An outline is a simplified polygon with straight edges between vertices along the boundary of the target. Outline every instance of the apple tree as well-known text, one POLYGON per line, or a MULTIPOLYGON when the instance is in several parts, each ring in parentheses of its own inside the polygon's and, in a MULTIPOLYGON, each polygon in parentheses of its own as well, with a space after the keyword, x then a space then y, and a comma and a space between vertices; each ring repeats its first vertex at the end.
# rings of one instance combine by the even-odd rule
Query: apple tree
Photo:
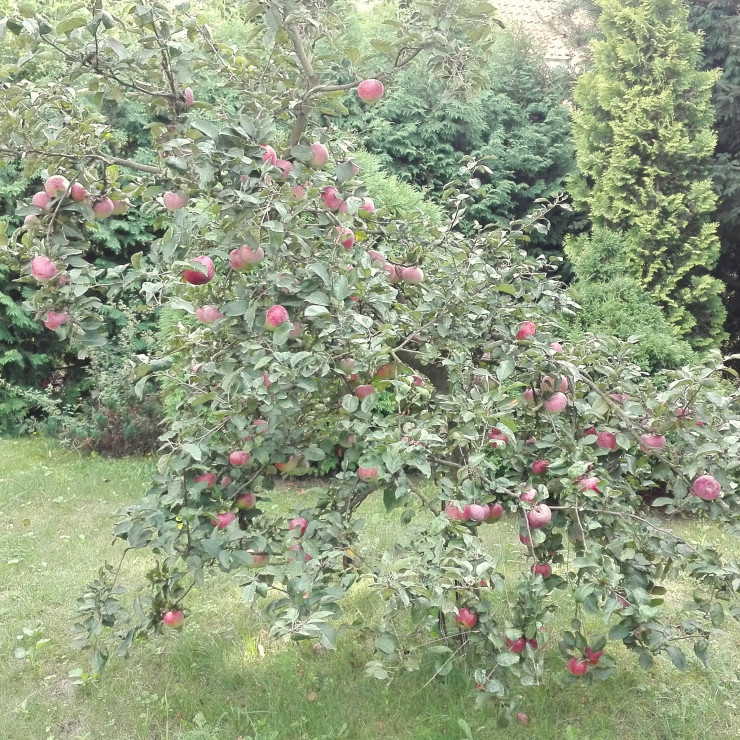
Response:
POLYGON ((571 629, 560 637, 566 680, 606 679, 614 668, 606 642, 622 641, 646 668, 663 652, 681 669, 686 645, 704 662, 711 633, 728 616, 739 617, 740 566, 713 549, 684 540, 645 506, 646 494, 669 514, 701 515, 736 523, 740 443, 738 392, 719 354, 708 354, 703 364, 651 379, 630 362, 630 344, 597 336, 576 346, 561 346, 559 320, 575 307, 545 264, 521 249, 530 232, 545 230, 564 202, 534 204, 531 215, 506 229, 480 228, 465 236, 457 227, 482 162, 462 163, 458 179, 446 188, 450 220, 440 229, 398 214, 365 187, 348 142, 330 121, 348 94, 373 105, 402 66, 420 55, 453 92, 484 83, 477 60, 485 51, 492 11, 486 2, 430 0, 399 11, 386 38, 374 40, 371 55, 342 44, 343 22, 336 3, 267 0, 242 7, 252 45, 239 49, 217 39, 199 13, 154 2, 104 6, 98 1, 50 20, 24 5, 0 27, 18 59, 2 69, 0 154, 46 176, 45 190, 17 209, 24 226, 2 236, 2 255, 36 291, 25 307, 48 329, 80 349, 106 341, 100 332, 99 303, 131 287, 175 318, 161 355, 130 358, 138 390, 159 376, 171 391, 175 413, 162 441, 158 471, 144 500, 120 513, 114 532, 127 549, 148 549, 154 561, 146 586, 127 593, 111 567, 103 568, 81 598, 77 645, 91 647, 100 673, 114 644, 122 655, 145 633, 185 625, 199 586, 211 568, 231 573, 242 585, 245 604, 261 606, 275 638, 317 640, 330 649, 350 626, 343 621, 342 600, 362 581, 386 606, 379 624, 359 628, 372 633, 377 653, 367 672, 382 679, 400 667, 445 675, 465 652, 481 697, 513 717, 518 684, 531 685, 541 677, 543 630, 563 604, 574 611, 571 629), (85 256, 95 224, 127 209, 155 215, 159 237, 128 265, 98 270, 85 256), (131 161, 119 149, 103 108, 107 99, 139 101, 150 106, 156 162, 131 161), (341 468, 300 511, 281 505, 277 476, 297 476, 339 449, 341 468), (363 501, 381 498, 387 510, 401 509, 402 537, 385 554, 363 544, 363 501), (519 522, 520 574, 512 580, 480 534, 503 516, 519 522), (664 578, 679 571, 694 580, 693 598, 679 617, 663 613, 664 578), (242 99, 237 111, 198 101, 198 76, 209 73, 242 99), (38 88, 22 75, 31 59, 59 65, 59 82, 38 88), (604 633, 586 634, 580 613, 602 613, 604 633), (392 399, 395 413, 380 412, 379 392, 392 399), (355 81, 337 83, 338 69, 355 81))

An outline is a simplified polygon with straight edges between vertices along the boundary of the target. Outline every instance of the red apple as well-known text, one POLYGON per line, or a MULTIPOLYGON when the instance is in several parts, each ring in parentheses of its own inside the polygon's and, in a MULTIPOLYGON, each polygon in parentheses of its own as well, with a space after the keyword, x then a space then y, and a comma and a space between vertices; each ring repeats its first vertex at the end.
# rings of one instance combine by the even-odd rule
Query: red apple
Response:
POLYGON ((469 504, 465 506, 463 513, 466 519, 470 519, 477 522, 481 522, 485 520, 489 513, 489 507, 483 505, 473 504, 469 504))
POLYGON ((355 242, 355 234, 351 229, 344 227, 340 227, 338 226, 328 232, 334 241, 339 243, 347 250, 351 249, 355 242))
POLYGON ((84 187, 79 183, 76 182, 72 184, 70 191, 70 196, 74 202, 82 202, 87 197, 87 193, 84 187))
POLYGON ((68 321, 69 317, 67 313, 61 312, 48 311, 43 323, 46 328, 51 330, 55 330, 68 321))
POLYGON ((504 511, 503 507, 500 503, 496 502, 489 506, 489 512, 484 521, 486 523, 492 523, 499 520, 503 515, 504 511))
POLYGON ((545 578, 551 577, 552 571, 552 566, 548 563, 538 563, 532 565, 531 570, 534 575, 538 574, 545 578))
POLYGON ((341 207, 342 200, 339 196, 339 192, 336 187, 328 186, 322 190, 321 197, 326 207, 331 210, 336 211, 341 207))
POLYGON ((589 664, 594 665, 598 663, 600 658, 603 654, 605 650, 593 651, 587 645, 584 652, 589 664))
POLYGON ((519 654, 523 651, 526 645, 526 641, 524 637, 521 637, 516 640, 512 641, 511 639, 504 635, 504 643, 508 646, 510 651, 519 654))
POLYGON ((462 520, 466 518, 463 512, 454 504, 450 503, 445 508, 445 513, 449 519, 454 520, 462 520))
POLYGON ((182 275, 183 280, 188 283, 194 285, 202 285, 207 283, 212 280, 215 274, 215 269, 214 264, 210 257, 202 255, 190 260, 191 263, 198 263, 205 268, 205 272, 195 269, 187 269, 183 270, 182 275))
POLYGON ((289 524, 289 530, 300 529, 300 535, 303 536, 304 535, 309 523, 308 520, 303 517, 299 517, 291 520, 289 524))
POLYGON ((519 324, 517 330, 516 338, 520 340, 526 339, 527 337, 536 335, 536 327, 534 323, 530 321, 526 321, 519 324))
POLYGON ((517 712, 516 719, 518 723, 524 726, 529 726, 529 717, 526 713, 522 712, 517 712))
POLYGON ((603 431, 598 433, 596 442, 597 446, 603 449, 607 449, 612 450, 616 449, 617 443, 616 434, 607 431, 603 431))
POLYGON ((208 305, 198 308, 196 311, 196 318, 202 323, 213 323, 220 319, 225 315, 221 313, 216 305, 208 305))
POLYGON ((576 676, 580 676, 584 675, 587 671, 588 667, 588 663, 586 661, 578 659, 574 657, 568 661, 568 669, 570 673, 576 676))
POLYGON ((377 467, 358 467, 358 476, 362 481, 375 480, 378 476, 378 472, 377 467))
POLYGON ((55 198, 66 193, 70 186, 69 181, 64 176, 58 175, 53 175, 46 180, 44 187, 45 191, 51 198, 55 198))
POLYGON ((263 150, 262 159, 263 162, 268 163, 272 165, 276 165, 278 159, 277 154, 275 150, 272 146, 268 145, 260 145, 261 149, 263 150))
POLYGON ((267 329, 274 331, 283 323, 289 321, 289 315, 286 309, 281 305, 272 305, 267 310, 264 324, 267 329))
POLYGON ((544 474, 548 470, 549 466, 549 460, 538 460, 533 463, 531 467, 533 474, 538 475, 544 474))
POLYGON ((31 265, 31 273, 37 280, 42 281, 48 280, 56 276, 58 271, 54 261, 43 255, 39 255, 32 260, 31 265))
POLYGON ((253 493, 243 493, 238 496, 236 500, 236 508, 240 510, 251 508, 255 507, 256 501, 256 495, 253 493))
POLYGON ((647 433, 640 436, 640 443, 641 449, 646 452, 650 449, 661 449, 665 447, 666 440, 664 436, 657 434, 647 433))
POLYGON ((96 200, 93 206, 93 210, 97 219, 104 219, 109 217, 113 214, 115 207, 114 201, 107 197, 103 197, 96 200))
POLYGON ((386 363, 380 366, 379 366, 375 373, 375 377, 382 380, 386 380, 394 378, 397 376, 397 367, 392 363, 386 363))
POLYGON ((245 465, 249 463, 251 459, 250 453, 243 451, 232 451, 229 456, 229 461, 232 466, 240 466, 245 465))
POLYGON ((503 432, 497 428, 493 428, 490 432, 488 436, 488 440, 490 445, 497 448, 505 446, 509 439, 507 435, 503 432))
POLYGON ((162 620, 165 625, 172 628, 180 628, 184 620, 184 615, 182 611, 176 610, 168 610, 162 615, 162 620))
POLYGON ((172 191, 164 192, 163 199, 163 204, 167 210, 172 211, 182 209, 187 203, 187 197, 181 193, 172 191))
POLYGON ((376 79, 368 79, 362 81, 357 88, 358 95, 363 102, 376 102, 384 95, 384 88, 383 83, 376 79))
POLYGON ((367 254, 370 258, 372 262, 377 262, 382 265, 386 265, 386 259, 384 255, 376 250, 368 250, 367 254))
POLYGON ((424 276, 422 269, 417 267, 404 267, 401 272, 401 279, 410 284, 420 284, 423 282, 424 276))
POLYGON ((208 487, 215 485, 217 481, 217 476, 211 472, 206 473, 195 476, 195 483, 205 482, 208 487))
POLYGON ((527 519, 530 527, 536 529, 546 526, 551 522, 552 513, 549 507, 545 503, 540 503, 527 512, 527 519))
POLYGON ((721 496, 722 491, 720 483, 711 475, 702 475, 693 482, 691 490, 691 494, 705 500, 714 500, 721 496))
POLYGON ((32 204, 42 209, 46 209, 52 199, 47 193, 43 191, 39 191, 33 196, 32 200, 32 204))
POLYGON ((458 614, 455 619, 464 629, 470 629, 476 625, 478 619, 476 614, 467 608, 463 607, 459 609, 458 614))
POLYGON ((563 411, 568 406, 568 400, 566 395, 559 391, 551 396, 544 404, 547 411, 551 413, 558 413, 563 411))
POLYGON ((601 480, 597 477, 584 477, 577 480, 577 482, 581 491, 585 491, 589 490, 594 491, 598 491, 598 485, 601 480))
POLYGON ((245 244, 237 249, 232 250, 229 254, 229 259, 230 265, 233 269, 243 271, 251 271, 264 259, 265 253, 261 246, 253 250, 250 246, 245 244))
POLYGON ((375 392, 374 386, 367 384, 358 386, 355 390, 355 395, 361 400, 375 392))
POLYGON ((212 524, 220 529, 226 528, 229 524, 235 520, 235 514, 230 511, 226 512, 222 512, 217 514, 216 518, 212 520, 212 524))
POLYGON ((323 143, 315 142, 311 146, 313 157, 307 164, 313 169, 321 169, 326 165, 329 159, 329 152, 327 148, 323 143))

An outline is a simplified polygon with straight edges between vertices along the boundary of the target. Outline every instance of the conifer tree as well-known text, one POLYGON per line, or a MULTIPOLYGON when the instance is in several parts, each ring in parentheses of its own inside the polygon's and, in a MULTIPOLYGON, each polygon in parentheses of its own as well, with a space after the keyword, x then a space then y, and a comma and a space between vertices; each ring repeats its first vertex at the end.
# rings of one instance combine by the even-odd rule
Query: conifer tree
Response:
POLYGON ((593 42, 594 66, 580 78, 575 91, 574 135, 579 172, 570 183, 575 206, 589 208, 594 226, 624 232, 627 267, 633 275, 664 309, 669 320, 697 349, 718 345, 724 338, 723 284, 709 274, 718 261, 720 249, 716 223, 711 220, 717 203, 709 173, 716 137, 712 130, 713 112, 710 93, 719 73, 699 70, 701 36, 688 30, 688 10, 680 0, 599 0, 602 10, 599 23, 604 39, 593 42))
POLYGON ((712 177, 719 199, 716 217, 719 224, 718 233, 722 247, 722 252, 715 272, 727 286, 725 304, 728 315, 725 327, 730 334, 729 351, 740 352, 740 7, 737 0, 695 0, 690 7, 689 23, 691 28, 703 32, 703 69, 722 69, 722 75, 715 86, 713 96, 716 118, 715 127, 718 139, 712 170, 712 177))

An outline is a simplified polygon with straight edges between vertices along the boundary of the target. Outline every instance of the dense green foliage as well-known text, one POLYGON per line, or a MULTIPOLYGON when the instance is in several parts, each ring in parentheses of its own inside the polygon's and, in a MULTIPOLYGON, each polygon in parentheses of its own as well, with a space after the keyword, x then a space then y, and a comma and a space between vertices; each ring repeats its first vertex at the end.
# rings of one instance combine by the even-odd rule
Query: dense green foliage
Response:
POLYGON ((687 30, 687 10, 680 0, 603 0, 599 24, 605 38, 594 43, 594 66, 579 79, 575 92, 574 134, 579 172, 570 185, 575 204, 589 208, 593 225, 625 232, 625 253, 630 272, 664 309, 670 322, 698 349, 717 345, 725 337, 722 327, 725 315, 721 300, 723 285, 709 274, 718 260, 720 247, 712 217, 716 202, 708 169, 716 138, 712 131, 711 89, 717 74, 697 70, 701 39, 687 30))
MULTIPOLYGON (((0 262, 0 433, 5 434, 27 431, 34 415, 54 409, 53 397, 69 399, 64 382, 69 376, 73 355, 68 354, 64 345, 54 336, 45 335, 42 326, 33 320, 22 307, 22 301, 31 294, 13 281, 19 275, 7 265, 0 262)), ((31 181, 22 176, 18 165, 13 162, 0 167, 0 222, 17 224, 21 221, 12 217, 17 201, 27 192, 34 189, 31 181)))
POLYGON ((48 415, 38 426, 41 431, 58 437, 66 444, 75 448, 118 457, 127 455, 153 453, 158 449, 164 414, 157 384, 151 383, 137 395, 134 391, 135 377, 133 357, 152 353, 157 345, 155 330, 156 311, 139 300, 128 300, 130 306, 123 302, 116 305, 106 304, 100 307, 108 325, 109 340, 105 345, 89 348, 84 377, 84 388, 77 398, 48 415))
POLYGON ((574 269, 576 278, 569 288, 570 296, 583 308, 570 319, 567 337, 574 342, 582 341, 588 333, 604 334, 626 340, 632 338, 636 343, 633 355, 634 361, 649 373, 668 368, 677 368, 688 362, 693 354, 689 345, 678 338, 676 331, 668 322, 660 307, 656 305, 635 278, 629 274, 622 235, 597 226, 592 234, 566 240, 565 251, 574 269))
MULTIPOLYGON (((116 433, 117 424, 102 420, 98 405, 101 397, 112 403, 113 396, 98 368, 118 364, 121 352, 115 350, 116 341, 97 349, 95 358, 78 357, 23 310, 22 302, 31 292, 16 282, 18 275, 0 263, 0 432, 14 434, 26 431, 40 420, 45 431, 58 434, 73 444, 79 444, 83 437, 88 448, 118 454, 153 449, 152 427, 126 422, 128 434, 116 433), (141 428, 141 439, 136 443, 132 430, 141 428), (124 441, 120 446, 112 442, 116 437, 124 441), (109 434, 111 443, 104 441, 109 434)), ((90 229, 88 257, 100 265, 110 267, 128 262, 133 254, 143 250, 155 238, 151 219, 136 212, 113 220, 96 222, 90 229)), ((152 119, 151 110, 135 101, 120 102, 106 101, 101 109, 111 128, 109 140, 111 149, 120 156, 128 156, 140 162, 151 162, 154 158, 146 128, 152 119)), ((0 170, 0 219, 11 230, 21 224, 22 219, 14 215, 18 206, 27 206, 34 194, 43 188, 43 180, 24 171, 19 160, 9 160, 0 170)), ((23 75, 42 84, 52 82, 57 75, 53 67, 42 63, 23 66, 23 75)), ((104 310, 112 338, 125 323, 121 313, 111 306, 104 310)), ((132 400, 128 381, 120 386, 121 398, 116 402, 121 410, 132 400)), ((143 304, 134 290, 126 297, 134 312, 143 304)), ((157 404, 153 403, 147 409, 153 423, 157 404)), ((137 326, 138 333, 147 332, 146 321, 137 326)), ((138 416, 132 410, 132 420, 138 416)))
MULTIPOLYGON (((505 224, 528 213, 534 199, 552 196, 564 190, 564 179, 573 167, 569 114, 563 102, 569 95, 570 80, 565 73, 548 69, 537 44, 523 37, 502 32, 491 49, 486 70, 489 81, 485 90, 474 97, 461 99, 448 95, 443 81, 430 82, 423 64, 415 64, 397 78, 382 102, 371 108, 353 105, 354 114, 343 124, 356 130, 363 145, 378 155, 389 170, 405 180, 425 189, 431 198, 445 207, 451 206, 442 194, 445 185, 458 177, 464 158, 473 157, 484 163, 488 169, 479 173, 480 187, 470 192, 464 223, 505 224)), ((569 214, 562 214, 555 220, 555 228, 547 234, 533 234, 532 249, 560 252, 563 234, 569 223, 569 214)))
POLYGON ((691 28, 702 32, 702 68, 707 69, 721 69, 722 75, 714 86, 712 100, 715 112, 715 129, 717 133, 717 144, 712 165, 712 178, 719 197, 716 218, 719 224, 718 233, 722 248, 716 274, 727 286, 726 300, 727 320, 725 327, 730 336, 729 347, 734 352, 740 351, 740 6, 736 0, 705 0, 691 2, 689 20, 691 28))
MULTIPOLYGON (((727 313, 725 328, 729 336, 728 349, 736 353, 740 348, 740 221, 740 70, 740 7, 735 0, 689 0, 689 29, 701 33, 702 51, 699 68, 706 70, 721 70, 721 75, 714 85, 712 99, 715 115, 714 129, 717 133, 717 145, 712 158, 711 176, 718 199, 715 217, 718 223, 718 234, 722 248, 720 258, 714 273, 726 286, 724 301, 727 313)), ((590 59, 589 43, 601 35, 597 26, 600 8, 595 0, 563 0, 560 4, 560 20, 569 42, 586 60, 590 59)))

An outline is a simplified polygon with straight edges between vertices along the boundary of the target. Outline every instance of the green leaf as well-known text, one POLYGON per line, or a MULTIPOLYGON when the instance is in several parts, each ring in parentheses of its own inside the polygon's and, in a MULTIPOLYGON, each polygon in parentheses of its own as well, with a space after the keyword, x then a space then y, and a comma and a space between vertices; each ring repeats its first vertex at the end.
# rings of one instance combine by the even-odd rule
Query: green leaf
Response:
POLYGON ((195 314, 195 308, 192 303, 181 298, 174 296, 169 298, 169 305, 173 308, 177 310, 184 310, 191 314, 195 314))
POLYGON ((277 346, 282 346, 287 340, 290 333, 293 329, 293 326, 291 322, 286 321, 281 323, 273 333, 272 338, 273 343, 277 346))
POLYGON ((346 412, 351 413, 355 412, 359 406, 359 399, 355 396, 351 394, 345 394, 342 399, 342 407, 346 412))
POLYGON ((391 655, 395 652, 397 645, 395 637, 389 633, 383 633, 374 639, 374 644, 376 649, 381 652, 387 655, 391 655))
POLYGON ((198 461, 202 461, 202 450, 200 446, 192 443, 186 443, 182 445, 182 450, 191 456, 194 460, 198 461))
POLYGON ((628 625, 622 624, 617 624, 612 627, 609 632, 609 639, 613 641, 619 641, 623 640, 628 637, 631 633, 631 629, 628 625))
POLYGON ((330 314, 326 306, 320 305, 308 305, 305 310, 304 314, 307 318, 311 318, 329 316, 330 314))
POLYGON ((57 35, 61 35, 66 34, 78 28, 81 28, 87 25, 88 19, 81 17, 75 17, 62 21, 57 25, 56 30, 57 35))
POLYGON ((499 380, 503 381, 510 377, 513 372, 515 368, 515 363, 513 359, 507 357, 502 360, 499 364, 496 370, 496 375, 499 380))
POLYGON ((640 667, 646 670, 652 668, 654 661, 653 657, 647 649, 642 649, 639 656, 638 663, 640 667))
POLYGON ((307 269, 313 272, 320 277, 326 286, 331 286, 331 278, 328 270, 325 264, 317 262, 311 264, 307 266, 307 269))
POLYGON ((211 139, 217 139, 219 134, 218 126, 210 122, 202 120, 191 120, 190 125, 197 130, 201 132, 211 139))
POLYGON ((674 645, 670 645, 665 649, 671 661, 675 667, 681 671, 685 671, 686 667, 686 659, 682 650, 678 647, 674 645))
POLYGON ((520 656, 514 652, 508 651, 499 654, 496 659, 496 663, 501 666, 506 667, 514 665, 520 661, 520 656))
POLYGON ((337 184, 340 185, 353 177, 354 171, 354 166, 352 162, 347 161, 339 164, 336 169, 336 174, 337 184))

